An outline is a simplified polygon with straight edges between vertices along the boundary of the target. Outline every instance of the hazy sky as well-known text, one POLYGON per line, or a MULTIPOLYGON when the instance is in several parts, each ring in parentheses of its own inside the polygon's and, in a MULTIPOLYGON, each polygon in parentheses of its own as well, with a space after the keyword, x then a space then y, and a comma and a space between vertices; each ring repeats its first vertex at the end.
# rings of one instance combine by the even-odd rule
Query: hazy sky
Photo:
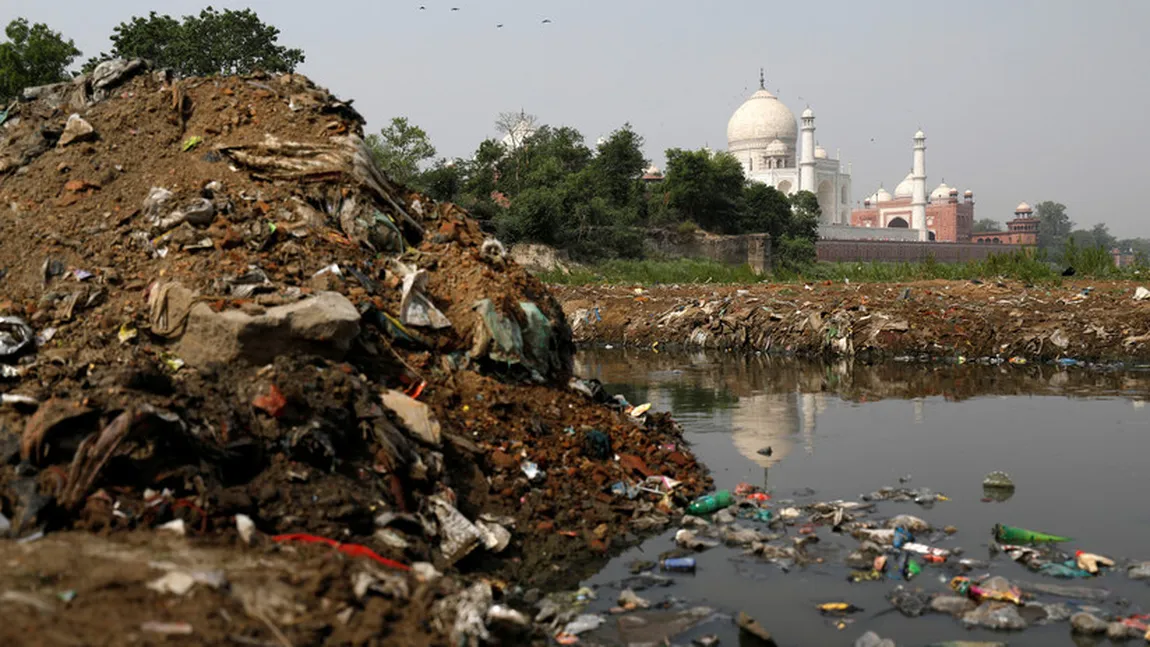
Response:
MULTIPOLYGON (((797 115, 808 102, 816 113, 817 141, 853 164, 855 202, 884 184, 891 191, 911 167, 911 135, 920 125, 927 134, 928 191, 940 182, 975 191, 976 218, 1008 219, 1019 201, 1059 200, 1080 226, 1105 221, 1118 236, 1150 236, 1146 199, 1137 192, 1147 186, 1148 169, 1135 158, 1150 149, 1150 86, 1143 68, 1150 59, 1150 0, 839 1, 691 0, 440 0, 327 2, 265 1, 211 3, 218 8, 250 7, 282 30, 281 43, 304 49, 308 59, 300 70, 341 97, 354 99, 374 131, 395 115, 405 115, 427 130, 442 156, 469 156, 483 138, 494 135, 493 120, 500 111, 524 109, 550 124, 576 126, 590 142, 629 121, 646 140, 646 155, 660 165, 667 147, 724 149, 728 117, 757 86, 759 67, 766 67, 767 84, 797 115)), ((181 0, 112 0, 94 5, 88 0, 3 0, 3 22, 17 15, 48 24, 73 39, 86 56, 108 49, 113 25, 151 10, 177 15, 196 13, 206 4, 181 0)))

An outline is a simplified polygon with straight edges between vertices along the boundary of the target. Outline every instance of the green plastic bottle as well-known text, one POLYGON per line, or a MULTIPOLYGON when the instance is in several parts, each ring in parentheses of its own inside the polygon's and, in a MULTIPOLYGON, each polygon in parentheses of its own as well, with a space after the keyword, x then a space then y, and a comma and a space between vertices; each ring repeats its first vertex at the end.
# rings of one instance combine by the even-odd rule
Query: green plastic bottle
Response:
POLYGON ((699 516, 710 514, 733 504, 735 499, 729 490, 721 490, 713 494, 701 497, 690 504, 687 510, 688 514, 699 516))

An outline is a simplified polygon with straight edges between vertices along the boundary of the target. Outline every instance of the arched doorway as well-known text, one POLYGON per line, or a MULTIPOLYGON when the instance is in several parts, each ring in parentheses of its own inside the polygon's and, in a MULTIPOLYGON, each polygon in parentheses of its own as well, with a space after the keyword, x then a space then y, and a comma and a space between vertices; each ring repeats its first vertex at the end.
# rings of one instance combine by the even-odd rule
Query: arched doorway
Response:
POLYGON ((784 180, 779 182, 776 189, 785 195, 790 195, 792 191, 792 183, 788 180, 784 180))
POLYGON ((887 227, 892 228, 909 228, 909 223, 904 219, 900 217, 895 217, 889 221, 887 227))
POLYGON ((836 211, 835 204, 835 193, 833 183, 827 179, 818 184, 817 200, 825 222, 831 221, 836 211))
POLYGON ((928 231, 928 237, 929 241, 935 241, 936 239, 936 233, 933 231, 928 231))

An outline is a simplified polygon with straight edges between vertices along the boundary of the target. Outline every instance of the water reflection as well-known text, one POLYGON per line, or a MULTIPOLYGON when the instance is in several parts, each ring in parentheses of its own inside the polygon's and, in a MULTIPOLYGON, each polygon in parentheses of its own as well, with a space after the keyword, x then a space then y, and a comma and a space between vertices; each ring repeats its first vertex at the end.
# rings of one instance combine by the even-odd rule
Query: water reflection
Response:
MULTIPOLYGON (((898 364, 864 365, 844 361, 822 364, 775 357, 698 352, 669 354, 627 348, 623 350, 584 350, 576 356, 575 373, 602 381, 613 392, 622 392, 632 402, 651 402, 656 409, 673 411, 679 416, 706 415, 716 429, 730 430, 737 452, 765 469, 769 468, 800 447, 807 455, 815 453, 818 420, 832 397, 858 403, 894 399, 906 401, 907 416, 918 426, 928 422, 929 398, 940 396, 951 402, 987 395, 1052 395, 1095 397, 1102 395, 1143 396, 1150 390, 1150 372, 1067 369, 1051 366, 898 364)), ((1144 400, 1133 399, 1133 407, 1144 407, 1144 400)))

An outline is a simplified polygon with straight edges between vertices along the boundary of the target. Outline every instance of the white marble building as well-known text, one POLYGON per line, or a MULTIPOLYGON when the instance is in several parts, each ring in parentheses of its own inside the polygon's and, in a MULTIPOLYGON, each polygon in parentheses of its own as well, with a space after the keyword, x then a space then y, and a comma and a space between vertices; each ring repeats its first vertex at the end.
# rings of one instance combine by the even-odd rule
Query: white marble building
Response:
POLYGON ((840 160, 829 157, 825 149, 816 143, 813 111, 808 106, 802 114, 801 145, 795 117, 789 108, 768 91, 760 78, 760 89, 738 108, 729 120, 727 132, 729 152, 741 162, 749 179, 770 185, 789 196, 803 189, 814 193, 818 199, 824 225, 850 225, 851 179, 849 168, 845 170, 840 160))

